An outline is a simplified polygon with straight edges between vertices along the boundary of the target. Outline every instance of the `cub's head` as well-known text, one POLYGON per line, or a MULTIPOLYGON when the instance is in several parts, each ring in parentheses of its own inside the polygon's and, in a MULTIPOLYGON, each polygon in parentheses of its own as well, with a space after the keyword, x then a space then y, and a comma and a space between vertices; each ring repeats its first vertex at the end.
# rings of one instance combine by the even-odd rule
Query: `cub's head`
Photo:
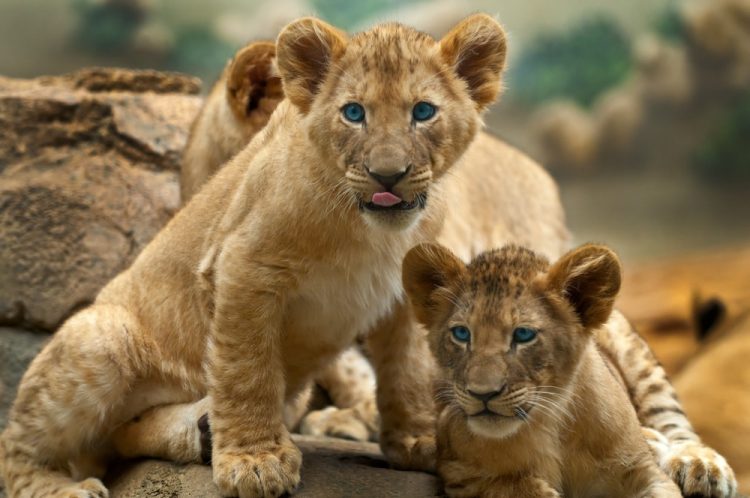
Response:
POLYGON ((480 114, 499 94, 506 50, 505 35, 499 24, 488 15, 474 15, 464 20, 439 41, 413 29, 397 24, 385 24, 351 37, 320 20, 306 17, 289 25, 280 33, 277 43, 277 63, 286 96, 301 112, 311 140, 327 164, 325 174, 338 185, 345 187, 347 200, 360 208, 367 220, 381 226, 399 229, 411 225, 429 200, 431 186, 461 155, 475 136, 480 123, 480 114))
POLYGON ((437 402, 466 417, 470 430, 486 437, 502 438, 513 434, 538 413, 554 418, 561 397, 570 396, 568 387, 592 331, 608 320, 620 283, 620 264, 614 253, 604 246, 585 245, 568 253, 550 267, 547 261, 529 250, 516 246, 509 246, 481 254, 467 266, 444 247, 434 244, 423 244, 412 249, 406 256, 403 267, 403 281, 417 318, 428 328, 430 346, 442 372, 437 388, 437 402))

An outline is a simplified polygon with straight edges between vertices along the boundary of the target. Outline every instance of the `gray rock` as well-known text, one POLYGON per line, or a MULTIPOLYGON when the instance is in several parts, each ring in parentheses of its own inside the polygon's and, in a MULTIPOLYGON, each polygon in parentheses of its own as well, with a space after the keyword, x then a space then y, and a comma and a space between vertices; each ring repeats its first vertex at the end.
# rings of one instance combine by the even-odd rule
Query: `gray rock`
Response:
MULTIPOLYGON (((389 468, 376 444, 353 442, 322 437, 300 436, 294 435, 294 439, 303 452, 302 484, 294 496, 314 498, 375 498, 404 497, 415 498, 441 496, 438 480, 435 476, 425 473, 393 470, 389 468)), ((178 465, 166 462, 149 460, 127 464, 113 471, 112 476, 107 482, 112 498, 161 497, 178 498, 217 498, 221 496, 213 483, 210 467, 199 465, 178 465)))
POLYGON ((17 386, 28 365, 49 338, 50 335, 17 329, 0 327, 0 431, 5 426, 8 412, 15 397, 17 386))
POLYGON ((180 157, 191 121, 202 103, 199 97, 185 93, 195 93, 199 85, 195 78, 151 71, 131 71, 112 69, 88 69, 67 76, 19 80, 0 77, 0 195, 0 303, 0 324, 53 330, 76 309, 92 301, 99 289, 129 264, 179 207, 178 171, 180 157))
MULTIPOLYGON (((6 424, 8 412, 15 397, 17 386, 28 365, 49 338, 46 333, 38 333, 17 329, 0 327, 0 433, 6 424)), ((5 498, 4 486, 0 477, 0 498, 5 498)))

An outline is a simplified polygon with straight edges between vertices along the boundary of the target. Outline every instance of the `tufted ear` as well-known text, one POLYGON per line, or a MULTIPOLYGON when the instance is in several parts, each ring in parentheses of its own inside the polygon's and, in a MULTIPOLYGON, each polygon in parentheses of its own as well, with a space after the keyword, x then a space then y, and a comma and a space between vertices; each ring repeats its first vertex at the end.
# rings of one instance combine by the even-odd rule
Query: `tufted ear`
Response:
POLYGON ((449 65, 453 66, 458 76, 466 82, 470 94, 480 111, 492 103, 497 99, 501 89, 501 74, 505 66, 506 52, 506 36, 500 24, 490 16, 485 14, 476 14, 466 18, 453 28, 440 42, 440 48, 443 58, 449 65))
POLYGON ((281 82, 273 67, 276 50, 275 44, 270 41, 261 41, 251 43, 238 51, 229 66, 226 87, 227 100, 234 115, 240 122, 253 121, 260 121, 256 124, 262 127, 279 102, 284 98, 281 82))
POLYGON ((612 250, 603 245, 587 244, 573 250, 564 255, 561 259, 550 268, 547 277, 547 288, 559 294, 570 303, 585 328, 590 329, 598 327, 607 321, 611 313, 621 282, 621 268, 619 260, 612 250))
POLYGON ((346 34, 324 22, 314 18, 302 18, 286 26, 279 35, 277 42, 277 60, 279 71, 283 81, 284 90, 290 101, 303 112, 307 112, 331 64, 342 55, 346 47, 346 34))
POLYGON ((432 243, 423 243, 411 249, 405 257, 402 269, 402 277, 404 288, 410 300, 417 319, 427 327, 434 325, 449 311, 455 300, 453 290, 457 289, 465 279, 467 272, 465 264, 444 246, 432 243))

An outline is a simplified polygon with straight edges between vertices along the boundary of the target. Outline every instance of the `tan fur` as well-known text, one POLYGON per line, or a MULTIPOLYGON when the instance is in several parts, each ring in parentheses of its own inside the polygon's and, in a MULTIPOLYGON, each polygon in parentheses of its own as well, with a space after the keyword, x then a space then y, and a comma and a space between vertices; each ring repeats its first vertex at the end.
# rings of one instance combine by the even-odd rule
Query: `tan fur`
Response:
MULTIPOLYGON (((541 168, 527 157, 486 133, 481 133, 465 154, 453 177, 446 184, 446 195, 453 200, 439 239, 467 259, 488 247, 511 241, 527 244, 552 257, 560 254, 567 247, 568 235, 555 184, 541 168)), ((249 107, 231 96, 251 94, 253 88, 275 88, 274 80, 276 71, 270 64, 264 66, 267 42, 253 42, 238 52, 213 89, 194 124, 184 153, 181 180, 182 198, 187 201, 223 164, 224 158, 232 157, 260 130, 258 118, 266 115, 252 112, 243 119, 241 115, 227 112, 228 108, 243 109, 249 107), (245 90, 232 92, 231 74, 243 74, 243 67, 266 68, 237 78, 235 84, 250 87, 245 90), (264 59, 254 63, 248 58, 259 55, 264 59)), ((301 432, 315 435, 326 434, 358 439, 374 439, 379 425, 367 360, 353 349, 329 365, 316 380, 329 393, 337 409, 330 407, 306 417, 299 428, 301 432), (355 369, 355 375, 346 375, 349 369, 355 369)), ((273 94, 261 100, 269 107, 278 103, 277 95, 273 94)), ((137 442, 131 430, 122 441, 137 442)))
POLYGON ((750 493, 750 419, 747 415, 750 411, 750 369, 747 365, 750 354, 750 311, 744 310, 725 318, 711 334, 706 345, 675 378, 675 387, 680 395, 685 410, 697 431, 707 443, 721 451, 737 474, 740 492, 746 495, 750 493))
MULTIPOLYGON (((558 257, 568 246, 569 238, 556 184, 541 167, 516 149, 484 132, 480 132, 443 184, 452 203, 438 239, 466 260, 487 249, 512 241, 532 247, 551 258, 558 257)), ((229 74, 241 74, 236 65, 245 57, 265 55, 264 50, 250 50, 256 45, 266 46, 266 42, 254 42, 239 51, 212 90, 192 128, 184 154, 181 175, 181 186, 184 202, 191 197, 222 167, 226 160, 240 151, 263 126, 261 119, 268 114, 252 112, 243 119, 228 110, 247 108, 247 102, 234 101, 229 74)), ((263 65, 262 61, 254 63, 248 60, 247 65, 266 68, 266 72, 257 71, 236 81, 249 87, 236 93, 247 95, 256 87, 275 89, 273 65, 263 65)), ((281 101, 275 92, 260 99, 266 112, 281 101)))
POLYGON ((278 65, 286 94, 294 98, 278 106, 266 128, 201 190, 143 251, 132 266, 103 289, 92 306, 70 318, 31 365, 22 382, 2 439, 2 472, 10 496, 102 496, 107 493, 97 480, 77 482, 70 471, 105 449, 110 435, 119 424, 157 404, 194 402, 209 393, 214 479, 221 493, 228 496, 278 496, 298 486, 301 456, 283 424, 283 403, 294 398, 311 376, 362 333, 380 323, 369 338, 378 380, 378 401, 382 418, 381 447, 394 465, 407 468, 433 468, 435 453, 430 399, 423 395, 431 367, 423 343, 411 333, 408 308, 402 302, 400 267, 403 256, 415 243, 437 237, 447 204, 441 181, 458 160, 481 126, 478 111, 488 104, 488 84, 499 93, 499 74, 487 81, 483 67, 500 67, 505 52, 484 50, 485 43, 500 48, 504 35, 496 21, 478 14, 462 22, 441 42, 403 26, 390 23, 350 38, 320 21, 305 18, 286 27, 277 41, 278 65), (383 212, 359 208, 382 188, 363 169, 384 142, 399 148, 412 167, 393 190, 407 202, 428 199, 413 209, 383 212), (368 108, 367 128, 344 121, 339 109, 353 99, 368 108), (411 107, 419 100, 431 100, 440 111, 430 122, 411 123, 411 107), (469 61, 474 54, 484 62, 480 66, 469 61))
POLYGON ((680 497, 680 490, 658 467, 641 432, 639 421, 620 380, 596 346, 593 332, 607 321, 620 285, 620 268, 616 256, 607 247, 588 245, 570 252, 550 268, 545 259, 515 245, 480 255, 467 266, 443 246, 422 244, 408 253, 403 266, 404 286, 420 320, 430 329, 429 341, 440 370, 436 384, 436 399, 440 412, 438 424, 438 469, 449 495, 453 497, 638 497, 680 497), (530 342, 513 342, 514 328, 526 327, 539 332, 530 342), (450 336, 452 326, 469 327, 470 339, 464 343, 450 336))
MULTIPOLYGON (((265 125, 271 113, 284 97, 275 65, 275 43, 266 41, 251 42, 239 51, 228 64, 210 93, 193 124, 183 156, 181 175, 181 191, 183 203, 187 202, 227 160, 243 149, 265 125)), ((316 383, 324 389, 334 405, 300 420, 307 412, 306 405, 295 400, 296 405, 287 407, 287 426, 291 429, 299 426, 303 434, 336 436, 359 440, 376 440, 379 428, 379 417, 375 404, 374 372, 368 361, 356 348, 352 348, 330 363, 316 379, 316 383)), ((144 422, 136 427, 128 428, 116 437, 127 454, 145 452, 151 447, 150 443, 141 448, 140 440, 149 441, 153 438, 144 422)), ((191 450, 184 448, 174 453, 174 457, 184 458, 184 453, 191 450)), ((187 432, 195 430, 195 424, 181 429, 187 432)), ((159 434, 169 434, 158 425, 159 434)), ((310 392, 305 392, 302 396, 308 400, 310 392)), ((174 417, 174 410, 170 409, 169 416, 174 417)), ((189 414, 193 408, 185 407, 189 414)), ((177 420, 186 420, 181 416, 177 416, 177 420)))
MULTIPOLYGON (((93 306, 70 319, 30 368, 22 384, 0 447, 3 474, 11 496, 96 496, 92 488, 104 493, 98 481, 72 482, 70 469, 77 469, 76 480, 96 472, 85 468, 121 423, 141 413, 144 423, 129 427, 148 448, 127 447, 132 453, 195 461, 201 458, 194 418, 206 406, 211 410, 214 439, 214 474, 223 492, 266 497, 295 485, 300 456, 287 437, 281 405, 305 404, 296 396, 308 379, 358 333, 371 329, 368 339, 378 377, 378 402, 382 417, 381 447, 397 466, 429 468, 434 462, 433 408, 425 383, 433 367, 408 306, 404 306, 392 272, 400 272, 400 256, 418 240, 441 240, 464 258, 509 241, 521 242, 552 258, 558 258, 568 241, 555 184, 535 163, 503 143, 481 134, 464 158, 458 159, 473 133, 456 133, 450 145, 431 150, 437 156, 427 209, 416 225, 405 216, 392 221, 414 225, 401 231, 380 216, 363 219, 342 195, 324 195, 342 184, 342 165, 331 156, 331 148, 340 151, 352 144, 322 131, 338 125, 336 120, 319 119, 349 93, 334 90, 338 83, 355 87, 356 95, 372 95, 376 105, 392 106, 399 94, 413 89, 395 83, 412 66, 423 73, 425 60, 433 60, 437 77, 413 77, 438 89, 451 87, 457 99, 440 110, 442 127, 445 115, 460 116, 457 122, 476 130, 478 118, 461 103, 477 108, 455 70, 454 50, 442 50, 428 38, 409 32, 399 50, 387 34, 403 34, 405 29, 390 24, 346 41, 351 64, 321 64, 323 80, 307 115, 286 103, 279 106, 266 129, 201 191, 155 239, 132 266, 104 289, 93 306), (341 72, 344 83, 327 77, 326 68, 341 72), (301 322, 316 333, 302 335, 301 322), (288 331, 280 344, 278 330, 288 331)), ((647 346, 634 336, 623 317, 609 332, 612 357, 622 370, 643 424, 668 432, 666 436, 654 432, 676 477, 698 464, 715 463, 717 455, 700 444, 684 417, 672 411, 670 419, 650 413, 650 407, 674 394, 665 378, 662 391, 651 393, 641 374, 655 362, 647 346), (628 361, 637 356, 637 369, 628 361)), ((485 28, 462 24, 447 39, 463 36, 467 43, 487 40, 485 29, 497 29, 495 22, 481 16, 471 19, 485 28)), ((211 145, 221 141, 231 108, 205 122, 216 126, 199 152, 210 152, 211 145)), ((367 130, 379 133, 404 120, 395 112, 367 130)), ((719 489, 731 482, 731 475, 721 469, 707 474, 719 489)), ((310 31, 309 20, 304 20, 295 35, 310 31)), ((311 32, 319 34, 340 32, 317 28, 311 32)), ((463 50, 463 59, 475 52, 463 50)))
POLYGON ((265 126, 274 110, 284 97, 280 79, 273 69, 273 60, 275 56, 275 43, 266 41, 252 43, 240 50, 226 66, 217 82, 211 90, 201 111, 193 124, 183 156, 180 183, 182 203, 186 204, 202 185, 225 163, 248 144, 251 138, 265 126))
MULTIPOLYGON (((485 250, 511 242, 523 244, 552 259, 559 257, 567 246, 567 234, 555 184, 539 166, 524 155, 484 133, 480 134, 442 184, 451 202, 438 240, 466 261, 485 250)), ((703 492, 717 496, 730 496, 734 485, 733 475, 723 458, 701 443, 684 415, 663 369, 657 362, 649 348, 620 313, 615 311, 606 327, 597 330, 597 342, 621 373, 653 450, 657 453, 663 469, 682 487, 686 494, 703 492)), ((362 424, 357 424, 346 410, 340 412, 330 410, 313 416, 308 427, 311 432, 340 434, 354 423, 362 434, 362 424)), ((212 136, 223 126, 235 126, 231 123, 221 122, 213 129, 202 129, 198 124, 193 130, 194 134, 212 136)), ((178 452, 173 458, 186 453, 200 455, 200 446, 178 452)), ((203 175, 204 180, 221 166, 213 163, 203 175)), ((325 375, 332 379, 336 377, 337 369, 334 364, 325 375)), ((153 432, 141 423, 145 438, 153 438, 153 432)), ((397 325, 405 329, 415 325, 407 323, 395 324, 390 322, 388 330, 397 325)), ((181 433, 195 431, 195 423, 189 428, 174 429, 181 433)), ((139 440, 130 434, 126 440, 137 446, 139 440)), ((193 167, 201 162, 185 161, 186 167, 193 167)), ((210 146, 221 147, 222 141, 208 142, 210 146)), ((354 410, 372 419, 368 411, 354 410)), ((191 420, 187 417, 178 420, 191 420)))

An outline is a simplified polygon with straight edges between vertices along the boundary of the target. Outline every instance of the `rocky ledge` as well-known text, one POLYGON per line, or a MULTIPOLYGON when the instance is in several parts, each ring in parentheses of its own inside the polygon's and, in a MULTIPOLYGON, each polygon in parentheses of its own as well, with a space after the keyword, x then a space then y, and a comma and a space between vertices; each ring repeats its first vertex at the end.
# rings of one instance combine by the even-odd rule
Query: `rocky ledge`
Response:
MULTIPOLYGON (((438 480, 435 476, 425 473, 393 470, 389 468, 376 444, 294 435, 294 439, 304 453, 301 485, 294 496, 314 498, 350 498, 427 497, 440 496, 438 480)), ((113 498, 157 497, 186 498, 221 498, 212 480, 210 467, 201 465, 179 465, 158 461, 129 462, 113 470, 113 477, 106 480, 113 498)))
POLYGON ((150 71, 131 71, 115 69, 87 69, 69 75, 23 80, 0 77, 0 190, 0 301, 0 324, 51 330, 78 308, 90 302, 102 286, 121 270, 127 267, 143 247, 173 215, 180 203, 178 181, 180 158, 191 122, 200 107, 199 80, 188 76, 150 71))

